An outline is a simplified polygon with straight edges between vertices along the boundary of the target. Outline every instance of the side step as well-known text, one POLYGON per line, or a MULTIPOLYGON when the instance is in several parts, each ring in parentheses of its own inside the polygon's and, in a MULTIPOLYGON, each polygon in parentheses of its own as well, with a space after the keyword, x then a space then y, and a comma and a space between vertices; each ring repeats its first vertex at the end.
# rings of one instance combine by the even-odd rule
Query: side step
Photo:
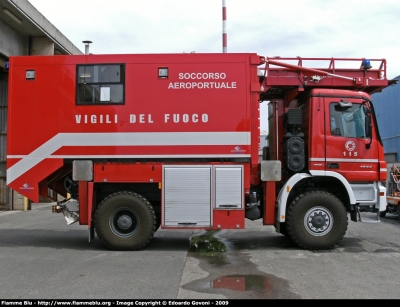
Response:
POLYGON ((380 213, 378 210, 376 217, 376 219, 370 218, 365 218, 367 217, 362 218, 361 216, 361 212, 360 211, 359 206, 355 206, 357 213, 358 218, 358 222, 371 223, 379 223, 380 221, 380 213))

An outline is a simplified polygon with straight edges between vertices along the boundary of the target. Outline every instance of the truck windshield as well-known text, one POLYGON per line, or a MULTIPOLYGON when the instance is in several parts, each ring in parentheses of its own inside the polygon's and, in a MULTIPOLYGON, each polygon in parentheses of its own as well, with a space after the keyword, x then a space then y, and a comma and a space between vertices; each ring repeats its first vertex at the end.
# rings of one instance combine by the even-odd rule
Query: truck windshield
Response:
POLYGON ((337 103, 334 102, 330 104, 330 126, 331 134, 335 136, 349 137, 356 138, 366 138, 366 116, 362 108, 362 104, 355 104, 353 103, 351 107, 345 108, 342 107, 337 103))

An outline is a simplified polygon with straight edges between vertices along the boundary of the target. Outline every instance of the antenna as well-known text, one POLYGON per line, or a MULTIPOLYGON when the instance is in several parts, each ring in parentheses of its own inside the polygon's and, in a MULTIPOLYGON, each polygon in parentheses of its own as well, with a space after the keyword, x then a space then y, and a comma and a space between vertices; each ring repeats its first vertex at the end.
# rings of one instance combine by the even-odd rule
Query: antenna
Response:
POLYGON ((227 41, 226 24, 227 11, 226 8, 226 0, 222 0, 222 7, 223 29, 222 35, 223 47, 223 53, 226 53, 227 51, 227 41))

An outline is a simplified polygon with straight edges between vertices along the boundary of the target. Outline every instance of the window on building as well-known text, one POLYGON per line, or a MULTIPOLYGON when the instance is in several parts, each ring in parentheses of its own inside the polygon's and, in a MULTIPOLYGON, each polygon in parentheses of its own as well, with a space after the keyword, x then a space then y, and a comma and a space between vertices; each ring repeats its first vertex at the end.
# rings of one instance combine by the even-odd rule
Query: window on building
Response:
POLYGON ((79 105, 96 104, 124 104, 125 73, 125 68, 123 64, 100 64, 96 65, 77 65, 77 99, 76 103, 79 105))

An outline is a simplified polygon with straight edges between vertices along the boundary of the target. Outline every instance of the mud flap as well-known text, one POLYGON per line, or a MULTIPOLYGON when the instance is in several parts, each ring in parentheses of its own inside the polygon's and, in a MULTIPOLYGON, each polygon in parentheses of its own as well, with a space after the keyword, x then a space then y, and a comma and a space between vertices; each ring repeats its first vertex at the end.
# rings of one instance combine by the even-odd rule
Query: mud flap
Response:
POLYGON ((94 232, 94 226, 91 226, 89 229, 89 242, 93 241, 94 239, 94 235, 95 237, 94 232))
POLYGON ((358 222, 358 217, 357 210, 354 209, 350 211, 350 217, 352 221, 357 222, 358 222))

